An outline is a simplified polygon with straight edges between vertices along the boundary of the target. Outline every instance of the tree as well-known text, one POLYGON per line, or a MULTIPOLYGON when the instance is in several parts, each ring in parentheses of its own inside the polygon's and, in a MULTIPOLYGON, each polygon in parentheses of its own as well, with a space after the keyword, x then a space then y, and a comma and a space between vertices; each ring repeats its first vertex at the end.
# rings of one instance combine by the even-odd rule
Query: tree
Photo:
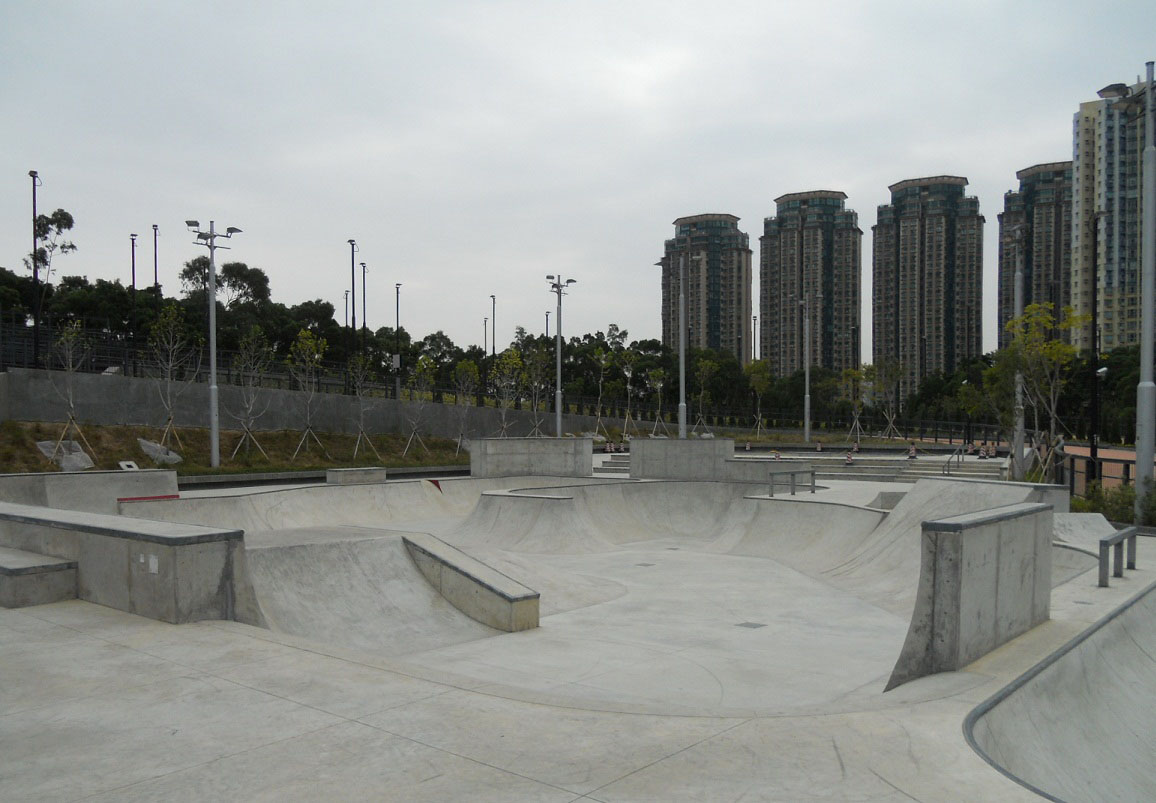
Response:
POLYGON ((38 359, 39 327, 44 302, 51 288, 49 281, 53 272, 53 261, 56 255, 74 252, 77 248, 72 242, 65 239, 64 234, 73 228, 74 220, 70 213, 58 208, 50 215, 38 215, 34 220, 34 249, 24 261, 25 266, 32 272, 34 281, 40 285, 33 301, 34 339, 34 357, 38 359))
POLYGON ((312 438, 328 459, 328 454, 311 426, 313 405, 318 388, 321 363, 327 349, 327 341, 306 329, 302 329, 291 347, 287 367, 297 383, 299 388, 305 395, 304 400, 305 428, 292 459, 296 458, 303 445, 308 454, 308 439, 312 438))
POLYGON ((148 342, 158 381, 157 390, 166 413, 166 421, 159 445, 168 449, 169 436, 173 437, 179 446, 184 449, 176 430, 174 413, 177 400, 190 385, 193 377, 188 377, 187 381, 180 381, 187 372, 195 375, 200 365, 200 342, 191 335, 185 326, 181 311, 177 304, 171 303, 165 306, 149 331, 148 342))
POLYGON ((252 268, 241 262, 231 262, 222 265, 218 274, 218 285, 223 289, 225 297, 223 302, 226 308, 232 309, 241 304, 263 304, 270 300, 269 278, 264 271, 258 268, 252 268))
POLYGON ((700 358, 697 362, 695 368, 696 379, 699 387, 698 415, 692 432, 696 432, 700 423, 706 433, 710 431, 705 419, 705 409, 710 397, 708 386, 711 379, 718 369, 718 365, 712 360, 705 358, 700 358))
MULTIPOLYGON (((68 414, 65 425, 49 459, 54 460, 64 447, 64 442, 70 430, 74 430, 95 459, 96 453, 85 437, 75 417, 74 376, 91 353, 91 344, 85 336, 79 322, 73 321, 62 327, 54 345, 57 358, 64 372, 64 390, 57 387, 53 378, 54 389, 67 404, 68 414)), ((91 461, 85 461, 85 467, 91 467, 91 461)))
POLYGON ((260 327, 255 324, 241 340, 238 355, 234 366, 240 375, 241 383, 241 410, 233 415, 242 425, 242 435, 230 457, 234 460, 243 443, 248 454, 250 445, 254 445, 268 461, 268 455, 255 437, 254 430, 256 421, 266 412, 269 406, 268 402, 258 412, 257 407, 261 380, 272 364, 274 356, 273 350, 260 327))
POLYGON ((633 379, 638 356, 632 349, 625 349, 617 353, 617 361, 625 378, 625 385, 626 407, 623 423, 623 438, 628 440, 630 436, 631 412, 631 398, 633 394, 633 379))
POLYGON ((414 412, 414 416, 409 419, 411 431, 402 455, 404 458, 415 439, 428 454, 429 450, 421 437, 419 431, 425 405, 436 376, 436 365, 433 359, 423 354, 418 360, 411 381, 411 403, 416 399, 416 404, 411 404, 411 408, 414 412))
POLYGON ((358 435, 353 455, 356 460, 362 440, 366 442, 377 458, 380 463, 382 459, 364 428, 364 417, 367 405, 366 401, 369 382, 372 378, 372 372, 369 359, 361 354, 356 354, 349 362, 348 370, 350 381, 358 402, 358 435))
POLYGON ((468 435, 466 424, 470 408, 470 399, 480 382, 480 374, 476 363, 469 359, 459 361, 454 368, 454 384, 456 405, 459 409, 459 435, 455 454, 460 452, 462 441, 468 435))
POLYGON ((863 404, 864 371, 862 366, 854 368, 848 368, 843 371, 840 380, 840 396, 851 404, 853 420, 847 438, 859 444, 863 431, 860 421, 863 404))
POLYGON ((766 360, 753 360, 743 369, 749 385, 756 398, 756 406, 755 421, 756 431, 755 435, 756 439, 761 437, 761 431, 764 427, 761 409, 763 397, 771 386, 773 379, 770 367, 766 360))
POLYGON ((551 366, 550 355, 544 345, 531 339, 523 343, 522 354, 523 370, 522 387, 528 397, 532 420, 532 426, 529 437, 543 437, 542 424, 551 384, 551 366))
POLYGON ((499 409, 500 427, 498 437, 505 438, 509 429, 508 412, 514 401, 518 396, 523 375, 523 367, 520 353, 511 347, 499 354, 491 374, 492 391, 499 409))
POLYGON ((1006 354, 1015 368, 1022 374, 1025 400, 1032 413, 1033 426, 1042 447, 1041 461, 1044 466, 1050 465, 1057 445, 1058 430, 1062 425, 1059 413, 1059 403, 1071 366, 1076 358, 1076 347, 1062 339, 1063 333, 1086 325, 1091 316, 1076 315, 1071 307, 1065 307, 1058 323, 1053 313, 1054 307, 1050 302, 1027 305, 1023 315, 1008 322, 1007 330, 1013 337, 1006 354))
POLYGON ((654 425, 650 436, 654 437, 657 433, 660 426, 666 435, 670 434, 665 422, 662 418, 662 396, 663 388, 666 383, 666 371, 661 368, 653 368, 647 372, 647 385, 655 395, 657 404, 656 408, 654 425))
POLYGON ((889 359, 882 359, 877 362, 864 368, 864 384, 868 387, 875 406, 882 411, 887 422, 881 437, 901 437, 895 423, 898 413, 898 383, 904 369, 900 362, 889 359))

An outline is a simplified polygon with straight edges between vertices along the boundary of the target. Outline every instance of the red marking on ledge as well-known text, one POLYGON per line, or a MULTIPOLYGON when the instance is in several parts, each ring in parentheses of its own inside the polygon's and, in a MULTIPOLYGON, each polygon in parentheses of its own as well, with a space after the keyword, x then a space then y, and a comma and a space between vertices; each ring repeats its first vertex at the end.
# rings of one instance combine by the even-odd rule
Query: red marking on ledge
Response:
POLYGON ((435 486, 439 491, 439 492, 443 492, 439 480, 433 479, 435 480, 428 480, 431 484, 435 486))
POLYGON ((127 497, 117 498, 117 502, 134 502, 147 501, 162 500, 179 499, 179 494, 169 494, 167 495, 144 496, 138 497, 127 497))

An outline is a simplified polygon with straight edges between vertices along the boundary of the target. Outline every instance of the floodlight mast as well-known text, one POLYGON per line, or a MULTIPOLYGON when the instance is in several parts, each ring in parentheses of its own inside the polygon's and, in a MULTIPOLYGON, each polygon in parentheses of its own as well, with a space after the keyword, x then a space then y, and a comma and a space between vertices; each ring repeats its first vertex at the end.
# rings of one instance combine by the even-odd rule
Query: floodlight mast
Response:
POLYGON ((217 238, 231 238, 234 234, 241 233, 241 229, 230 226, 223 235, 215 230, 215 221, 210 220, 208 232, 200 231, 198 220, 186 220, 186 227, 198 237, 193 244, 205 246, 209 251, 209 272, 207 286, 208 306, 209 310, 210 398, 210 465, 215 468, 220 466, 220 444, 216 341, 216 283, 215 250, 221 249, 229 250, 227 246, 217 245, 217 238))

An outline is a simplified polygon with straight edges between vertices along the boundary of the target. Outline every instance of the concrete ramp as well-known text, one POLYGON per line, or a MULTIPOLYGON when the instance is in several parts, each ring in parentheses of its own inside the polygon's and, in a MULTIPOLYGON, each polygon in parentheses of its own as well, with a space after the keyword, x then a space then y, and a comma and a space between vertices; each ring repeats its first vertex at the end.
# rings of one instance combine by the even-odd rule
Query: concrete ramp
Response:
POLYGON ((379 535, 341 528, 308 528, 276 533, 281 545, 247 548, 245 557, 252 586, 267 627, 275 631, 383 655, 400 655, 487 637, 499 632, 466 616, 443 598, 415 566, 400 534, 379 535))
POLYGON ((1152 586, 972 712, 964 727, 972 746, 999 770, 1039 793, 1063 800, 1151 800, 1156 786, 1156 720, 1152 717, 1156 706, 1156 586, 1152 586))

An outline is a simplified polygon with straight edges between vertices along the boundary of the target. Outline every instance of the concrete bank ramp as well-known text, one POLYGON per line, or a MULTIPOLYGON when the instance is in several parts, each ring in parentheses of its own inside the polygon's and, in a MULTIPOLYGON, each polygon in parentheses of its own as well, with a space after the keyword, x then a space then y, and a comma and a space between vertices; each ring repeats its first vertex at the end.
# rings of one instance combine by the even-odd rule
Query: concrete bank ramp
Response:
POLYGON ((1065 801, 1152 800, 1156 786, 1156 718, 1156 586, 1151 587, 975 710, 968 718, 964 729, 974 747, 996 767, 1037 791, 1065 801))
POLYGON ((499 631, 481 624, 456 609, 433 588, 413 562, 400 534, 373 534, 350 528, 306 528, 276 532, 247 545, 245 556, 251 584, 266 625, 275 631, 383 655, 400 655, 496 635, 499 631))

